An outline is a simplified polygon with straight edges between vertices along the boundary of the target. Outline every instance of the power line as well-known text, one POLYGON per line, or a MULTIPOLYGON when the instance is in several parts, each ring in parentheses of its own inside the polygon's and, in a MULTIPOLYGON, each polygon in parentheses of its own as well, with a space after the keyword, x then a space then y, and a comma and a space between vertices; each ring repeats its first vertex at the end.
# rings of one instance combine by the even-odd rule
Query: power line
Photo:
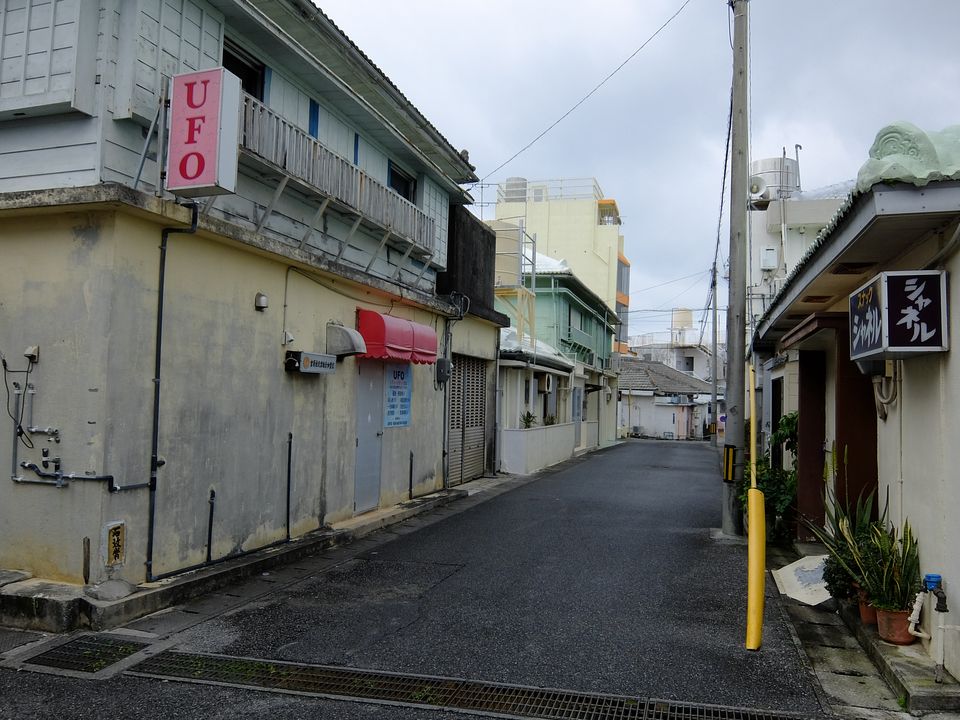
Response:
POLYGON ((678 10, 665 22, 627 58, 573 106, 526 145, 504 162, 488 173, 482 178, 481 182, 492 176, 511 162, 537 142, 593 95, 628 63, 669 25, 685 8, 691 0, 685 0, 678 10))
POLYGON ((730 100, 728 108, 728 114, 724 161, 718 217, 717 234, 712 272, 712 281, 701 326, 700 338, 698 345, 702 343, 706 325, 706 311, 709 307, 717 290, 718 283, 717 276, 717 267, 720 256, 720 246, 722 222, 726 189, 726 182, 728 171, 732 133, 733 103, 733 87, 731 87, 730 100))
POLYGON ((702 275, 705 272, 709 272, 709 270, 701 271, 680 277, 638 290, 631 291, 629 294, 632 296, 639 293, 658 288, 683 280, 702 275))

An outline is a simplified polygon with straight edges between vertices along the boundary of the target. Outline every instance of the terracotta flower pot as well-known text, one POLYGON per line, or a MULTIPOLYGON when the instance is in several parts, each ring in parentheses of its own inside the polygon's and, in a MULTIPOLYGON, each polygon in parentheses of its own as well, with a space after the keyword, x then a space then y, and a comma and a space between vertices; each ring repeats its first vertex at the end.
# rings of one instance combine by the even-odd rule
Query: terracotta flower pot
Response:
POLYGON ((870 605, 865 591, 861 588, 857 587, 858 603, 860 619, 862 624, 867 625, 877 625, 877 610, 871 605, 870 605))
POLYGON ((881 639, 894 644, 903 645, 908 645, 914 642, 915 637, 909 633, 909 626, 908 621, 909 611, 905 610, 897 611, 892 611, 876 609, 878 633, 881 639))

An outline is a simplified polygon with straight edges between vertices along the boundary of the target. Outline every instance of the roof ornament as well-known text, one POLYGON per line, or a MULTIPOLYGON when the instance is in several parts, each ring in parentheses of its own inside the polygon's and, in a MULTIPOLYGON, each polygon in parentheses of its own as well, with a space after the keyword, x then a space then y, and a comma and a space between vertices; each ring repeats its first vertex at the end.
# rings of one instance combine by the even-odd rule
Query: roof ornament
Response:
POLYGON ((938 132, 925 132, 909 122, 898 121, 883 128, 879 131, 869 152, 869 159, 860 169, 857 180, 857 191, 866 192, 874 185, 881 182, 904 182, 922 186, 932 181, 960 179, 960 125, 950 127, 938 132))

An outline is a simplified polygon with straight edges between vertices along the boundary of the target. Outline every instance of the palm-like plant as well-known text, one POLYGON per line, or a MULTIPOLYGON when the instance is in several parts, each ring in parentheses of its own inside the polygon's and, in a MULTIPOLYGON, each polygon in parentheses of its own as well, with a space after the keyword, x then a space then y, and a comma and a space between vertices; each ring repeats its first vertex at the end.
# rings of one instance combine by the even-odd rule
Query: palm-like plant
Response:
MULTIPOLYGON (((921 585, 918 546, 909 522, 905 521, 899 537, 896 527, 885 528, 881 526, 872 526, 866 546, 851 547, 852 554, 863 579, 863 585, 873 606, 882 610, 898 611, 909 609, 921 585)), ((845 528, 845 537, 849 541, 849 528, 845 528)))

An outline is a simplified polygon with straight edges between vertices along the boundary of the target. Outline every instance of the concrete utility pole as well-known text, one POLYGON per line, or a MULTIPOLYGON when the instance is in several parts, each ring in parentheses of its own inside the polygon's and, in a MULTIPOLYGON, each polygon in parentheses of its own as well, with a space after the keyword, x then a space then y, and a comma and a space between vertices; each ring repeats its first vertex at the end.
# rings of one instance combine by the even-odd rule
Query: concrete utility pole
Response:
POLYGON ((749 133, 748 114, 748 14, 749 0, 728 0, 734 16, 733 114, 732 123, 729 277, 729 293, 727 325, 726 435, 725 444, 735 447, 734 483, 724 483, 722 518, 723 533, 736 534, 739 528, 736 500, 736 485, 744 476, 745 335, 746 288, 747 197, 749 133))
POLYGON ((717 438, 719 425, 718 396, 718 300, 717 293, 718 289, 716 260, 714 262, 712 272, 712 361, 711 373, 712 379, 712 417, 714 430, 711 436, 711 446, 717 448, 717 438))

